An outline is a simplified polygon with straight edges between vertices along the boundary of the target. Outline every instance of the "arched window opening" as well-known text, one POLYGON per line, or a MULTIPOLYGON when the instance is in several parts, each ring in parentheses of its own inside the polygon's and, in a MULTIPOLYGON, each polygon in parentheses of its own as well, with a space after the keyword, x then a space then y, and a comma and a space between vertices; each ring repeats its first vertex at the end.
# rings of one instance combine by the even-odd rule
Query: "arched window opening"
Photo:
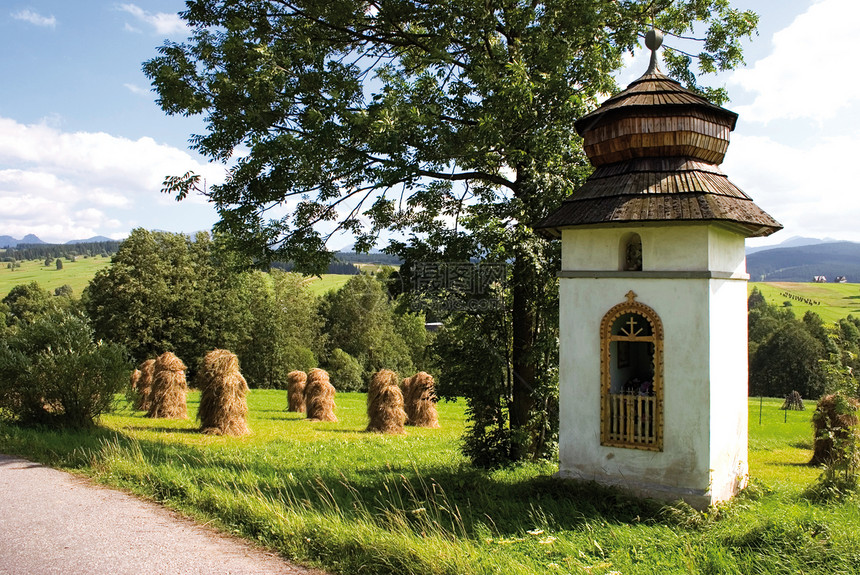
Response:
POLYGON ((635 233, 630 233, 625 235, 621 238, 620 247, 620 269, 623 271, 641 271, 643 268, 642 255, 642 242, 640 236, 635 233))
POLYGON ((632 291, 627 294, 628 301, 612 308, 604 317, 601 326, 601 444, 613 446, 655 450, 662 450, 663 361, 662 344, 663 340, 662 325, 658 316, 651 308, 634 300, 636 296, 632 291))

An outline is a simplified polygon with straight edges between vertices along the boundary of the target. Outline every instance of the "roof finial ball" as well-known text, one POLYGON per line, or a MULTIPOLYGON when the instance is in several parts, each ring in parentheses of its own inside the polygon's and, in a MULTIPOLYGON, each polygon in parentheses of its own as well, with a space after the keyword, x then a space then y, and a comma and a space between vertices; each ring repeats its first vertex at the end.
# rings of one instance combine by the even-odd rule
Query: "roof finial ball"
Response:
POLYGON ((662 31, 653 28, 647 32, 645 36, 645 46, 651 50, 651 57, 649 67, 646 74, 653 73, 658 70, 657 49, 662 45, 663 37, 662 31))
POLYGON ((661 31, 655 29, 651 29, 646 33, 645 38, 645 44, 652 52, 657 50, 662 44, 663 40, 663 35, 661 31))

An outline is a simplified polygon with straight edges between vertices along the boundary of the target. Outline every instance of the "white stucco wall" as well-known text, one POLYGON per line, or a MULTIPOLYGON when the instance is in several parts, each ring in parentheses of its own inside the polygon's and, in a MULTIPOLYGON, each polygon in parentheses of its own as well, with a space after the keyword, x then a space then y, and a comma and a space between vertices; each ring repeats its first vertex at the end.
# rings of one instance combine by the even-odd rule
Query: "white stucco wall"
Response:
POLYGON ((619 253, 621 238, 630 231, 639 234, 642 242, 643 271, 703 271, 714 268, 709 267, 709 252, 708 247, 712 227, 704 224, 693 225, 683 225, 603 228, 564 230, 562 234, 562 270, 600 270, 607 271, 619 269, 619 253))
POLYGON ((711 351, 710 382, 711 388, 711 408, 710 429, 711 443, 710 466, 712 470, 711 484, 712 498, 717 501, 730 498, 746 485, 748 474, 748 400, 747 293, 746 282, 714 280, 710 281, 711 351))
MULTIPOLYGON (((619 228, 564 231, 560 286, 560 475, 620 485, 653 497, 684 498, 699 506, 730 497, 747 475, 747 394, 746 281, 738 279, 715 279, 700 275, 694 277, 640 277, 637 272, 599 277, 564 277, 564 271, 618 271, 618 247, 622 237, 631 229, 619 228), (654 309, 664 325, 664 432, 662 452, 600 446, 600 322, 609 309, 624 301, 628 290, 636 292, 638 301, 654 309)), ((718 272, 743 278, 745 269, 743 237, 712 225, 636 228, 643 242, 643 271, 718 272)))

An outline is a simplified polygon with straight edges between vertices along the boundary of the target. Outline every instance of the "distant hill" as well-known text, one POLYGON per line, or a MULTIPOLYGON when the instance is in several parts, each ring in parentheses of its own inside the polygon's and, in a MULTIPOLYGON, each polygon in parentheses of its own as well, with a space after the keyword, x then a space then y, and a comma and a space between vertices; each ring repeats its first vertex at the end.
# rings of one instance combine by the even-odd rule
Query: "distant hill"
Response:
POLYGON ((0 237, 0 248, 12 248, 16 247, 20 244, 42 244, 46 243, 33 234, 27 234, 23 239, 18 240, 10 236, 5 235, 0 237))
POLYGON ((860 283, 860 243, 848 242, 833 242, 791 247, 781 247, 763 250, 748 254, 747 259, 747 270, 752 281, 779 282, 812 282, 814 276, 825 276, 830 283, 838 276, 845 276, 849 283, 860 283))
POLYGON ((752 247, 747 247, 746 251, 747 255, 761 251, 779 248, 797 247, 811 245, 826 243, 835 243, 839 241, 837 240, 829 238, 823 239, 798 236, 793 236, 778 244, 752 247))
POLYGON ((116 241, 111 238, 99 235, 86 239, 71 240, 65 243, 67 245, 80 244, 85 243, 108 242, 116 241))

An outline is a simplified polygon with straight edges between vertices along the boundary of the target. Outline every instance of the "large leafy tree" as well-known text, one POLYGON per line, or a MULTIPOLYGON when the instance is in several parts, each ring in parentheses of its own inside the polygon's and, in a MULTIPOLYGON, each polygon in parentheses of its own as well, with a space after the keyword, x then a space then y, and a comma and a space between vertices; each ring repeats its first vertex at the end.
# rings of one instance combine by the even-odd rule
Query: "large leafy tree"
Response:
MULTIPOLYGON (((359 250, 368 248, 384 228, 412 229, 418 242, 435 239, 440 256, 459 255, 464 233, 494 230, 471 256, 492 255, 510 263, 511 389, 507 400, 511 427, 524 427, 532 418, 538 374, 536 345, 541 321, 535 289, 548 248, 529 229, 582 181, 589 171, 573 122, 593 108, 601 95, 617 89, 612 76, 651 21, 670 36, 691 38, 695 21, 702 32, 698 63, 701 72, 734 67, 741 61, 740 38, 755 31, 756 15, 731 8, 728 0, 407 0, 189 0, 182 16, 192 30, 187 43, 165 43, 144 68, 159 95, 158 102, 168 114, 206 114, 207 132, 193 137, 193 148, 214 159, 227 161, 243 149, 224 184, 202 190, 220 211, 219 229, 229 232, 246 252, 259 260, 294 260, 301 270, 320 272, 328 260, 325 230, 340 229, 355 233, 359 250)), ((690 56, 676 50, 667 57, 672 74, 694 85, 690 56)), ((199 177, 190 173, 166 179, 165 189, 182 198, 199 185, 199 177)))

